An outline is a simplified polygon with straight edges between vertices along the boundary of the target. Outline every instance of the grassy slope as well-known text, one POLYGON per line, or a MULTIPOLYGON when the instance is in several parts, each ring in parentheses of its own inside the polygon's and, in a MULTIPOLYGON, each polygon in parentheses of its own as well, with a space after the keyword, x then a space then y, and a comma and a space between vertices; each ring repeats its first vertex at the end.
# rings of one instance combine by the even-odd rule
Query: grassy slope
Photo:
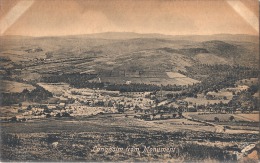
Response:
MULTIPOLYGON (((34 73, 39 74, 44 74, 48 72, 55 73, 67 73, 93 71, 99 74, 106 73, 106 70, 114 71, 122 69, 129 71, 136 71, 134 70, 147 71, 154 70, 163 72, 168 71, 176 71, 180 70, 185 71, 185 66, 191 66, 197 63, 222 64, 229 64, 238 63, 244 65, 253 66, 257 65, 258 51, 256 40, 254 36, 240 35, 223 35, 201 36, 167 36, 155 34, 145 34, 145 35, 130 33, 105 33, 101 34, 77 36, 55 37, 42 37, 38 38, 26 37, 1 37, 0 39, 3 44, 0 48, 0 58, 11 58, 10 62, 0 61, 0 65, 4 67, 17 67, 17 65, 21 65, 23 69, 21 75, 18 75, 18 78, 24 78, 30 74, 34 73), (29 53, 25 50, 32 49, 37 49, 38 47, 41 51, 34 51, 29 53), (42 59, 48 59, 44 61, 39 61, 42 59), (201 54, 201 51, 206 53, 201 54)), ((40 77, 36 75, 29 78, 35 79, 40 77)))

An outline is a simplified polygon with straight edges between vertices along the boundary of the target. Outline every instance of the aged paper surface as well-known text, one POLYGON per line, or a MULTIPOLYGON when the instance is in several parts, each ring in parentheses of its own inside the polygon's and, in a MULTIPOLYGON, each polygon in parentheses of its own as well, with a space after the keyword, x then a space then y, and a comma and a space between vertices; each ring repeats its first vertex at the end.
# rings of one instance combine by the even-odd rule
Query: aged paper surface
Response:
POLYGON ((1 136, 0 161, 105 161, 116 162, 120 161, 143 162, 149 161, 158 162, 162 161, 177 162, 259 162, 259 86, 258 81, 259 69, 259 1, 253 0, 109 0, 0 0, 0 105, 0 121, 1 136))

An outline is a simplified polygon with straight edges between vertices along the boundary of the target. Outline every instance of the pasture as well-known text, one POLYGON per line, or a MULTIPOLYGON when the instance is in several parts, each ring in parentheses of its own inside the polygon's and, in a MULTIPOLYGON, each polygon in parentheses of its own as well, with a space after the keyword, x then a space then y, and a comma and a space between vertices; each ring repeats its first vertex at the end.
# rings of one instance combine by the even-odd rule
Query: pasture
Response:
POLYGON ((187 98, 185 98, 184 101, 187 101, 189 103, 199 105, 200 105, 215 104, 216 102, 216 104, 221 102, 226 103, 227 103, 231 100, 207 100, 206 98, 202 97, 195 98, 189 97, 187 98))
POLYGON ((234 116, 235 119, 233 120, 238 121, 244 121, 244 119, 240 117, 235 114, 199 114, 201 115, 197 114, 194 114, 190 115, 192 118, 204 121, 215 121, 214 118, 216 117, 218 118, 220 122, 226 122, 230 121, 230 117, 233 116, 234 116))
POLYGON ((105 114, 87 118, 86 117, 64 118, 56 118, 32 120, 22 123, 1 123, 3 146, 1 150, 2 159, 8 161, 22 160, 41 161, 120 161, 153 161, 172 160, 177 161, 183 159, 192 161, 208 159, 218 161, 225 161, 223 154, 226 146, 239 144, 237 148, 242 148, 244 142, 257 142, 257 134, 232 134, 214 133, 214 127, 195 122, 189 121, 185 119, 177 119, 157 121, 147 121, 139 120, 130 117, 126 118, 123 114, 105 114), (144 152, 110 151, 93 151, 94 146, 103 147, 123 148, 132 147, 136 147, 143 151, 144 146, 149 147, 172 147, 177 149, 171 153, 165 152, 160 153, 154 152, 148 153, 144 152), (229 141, 234 139, 236 142, 229 141), (220 143, 215 143, 217 141, 220 143))
POLYGON ((19 82, 6 80, 1 80, 1 84, 2 86, 0 88, 0 92, 11 93, 19 93, 23 91, 25 89, 29 90, 30 91, 34 90, 35 88, 34 86, 27 84, 19 82))

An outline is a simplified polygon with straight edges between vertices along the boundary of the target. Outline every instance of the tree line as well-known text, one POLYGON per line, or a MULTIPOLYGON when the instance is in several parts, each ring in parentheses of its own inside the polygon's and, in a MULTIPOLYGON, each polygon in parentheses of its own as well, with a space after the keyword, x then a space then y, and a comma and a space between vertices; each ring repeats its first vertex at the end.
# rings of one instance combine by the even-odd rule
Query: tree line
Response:
POLYGON ((36 85, 34 90, 30 91, 26 89, 25 89, 21 92, 20 93, 16 92, 6 93, 2 93, 2 105, 9 105, 16 104, 20 103, 24 101, 39 102, 43 100, 45 100, 49 98, 49 97, 53 97, 52 93, 46 90, 40 86, 38 85, 36 85))

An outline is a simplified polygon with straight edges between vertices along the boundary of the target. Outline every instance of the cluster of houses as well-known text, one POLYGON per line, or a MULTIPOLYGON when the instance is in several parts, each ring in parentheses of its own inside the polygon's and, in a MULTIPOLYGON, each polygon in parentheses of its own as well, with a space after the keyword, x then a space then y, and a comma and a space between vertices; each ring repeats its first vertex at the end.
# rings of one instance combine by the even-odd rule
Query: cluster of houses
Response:
MULTIPOLYGON (((150 120, 161 119, 178 118, 182 118, 182 112, 195 112, 200 111, 204 112, 221 113, 235 113, 237 109, 222 103, 202 105, 198 105, 185 101, 185 99, 181 100, 175 100, 166 96, 157 95, 152 92, 127 92, 111 91, 95 89, 78 89, 69 87, 65 87, 68 89, 62 89, 62 91, 55 91, 54 97, 50 98, 46 101, 44 105, 30 105, 26 108, 18 109, 19 116, 16 116, 16 120, 20 120, 38 118, 58 117, 83 116, 89 116, 96 115, 100 113, 126 113, 132 111, 136 118, 150 120)), ((253 110, 252 108, 246 108, 241 111, 249 112, 253 110)), ((51 86, 59 88, 61 85, 53 85, 51 86)), ((53 90, 59 90, 58 88, 53 90)), ((214 96, 214 93, 211 94, 214 96)))

